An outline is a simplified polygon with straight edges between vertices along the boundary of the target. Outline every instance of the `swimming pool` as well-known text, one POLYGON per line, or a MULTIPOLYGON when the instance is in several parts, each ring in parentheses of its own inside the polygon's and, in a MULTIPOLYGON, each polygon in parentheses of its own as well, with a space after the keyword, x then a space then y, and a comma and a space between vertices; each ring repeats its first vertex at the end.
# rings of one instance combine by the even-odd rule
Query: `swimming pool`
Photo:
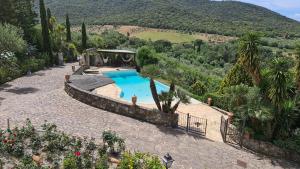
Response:
MULTIPOLYGON (((152 104, 154 102, 150 88, 150 80, 149 78, 145 78, 141 76, 134 70, 127 70, 123 71, 116 71, 104 72, 103 74, 107 77, 111 78, 120 89, 121 89, 120 98, 127 101, 131 102, 131 99, 133 95, 137 96, 137 102, 140 103, 152 104)), ((157 81, 155 81, 155 83, 157 90, 159 94, 163 91, 168 91, 169 87, 157 81)))

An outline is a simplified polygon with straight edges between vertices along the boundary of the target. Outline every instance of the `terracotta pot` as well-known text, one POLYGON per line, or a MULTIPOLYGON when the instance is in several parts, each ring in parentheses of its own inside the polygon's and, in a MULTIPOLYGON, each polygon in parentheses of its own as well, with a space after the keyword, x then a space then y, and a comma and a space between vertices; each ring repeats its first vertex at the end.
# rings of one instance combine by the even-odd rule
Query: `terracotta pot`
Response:
POLYGON ((228 123, 230 123, 231 124, 233 120, 234 113, 230 112, 227 113, 228 119, 228 123))
POLYGON ((72 66, 72 71, 75 72, 75 66, 72 66))
POLYGON ((132 98, 132 104, 135 106, 137 102, 137 96, 134 95, 132 98))
POLYGON ((65 81, 69 83, 70 81, 70 75, 65 75, 65 81))
POLYGON ((212 98, 209 97, 207 100, 207 102, 208 106, 212 106, 212 98))

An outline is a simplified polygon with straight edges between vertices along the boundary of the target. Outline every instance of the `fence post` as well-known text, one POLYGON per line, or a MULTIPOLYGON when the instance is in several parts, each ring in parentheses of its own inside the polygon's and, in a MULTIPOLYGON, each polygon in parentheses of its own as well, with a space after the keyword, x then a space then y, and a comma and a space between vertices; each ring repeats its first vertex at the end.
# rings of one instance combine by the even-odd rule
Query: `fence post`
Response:
POLYGON ((189 132, 189 128, 190 118, 189 112, 187 115, 187 123, 186 132, 189 132))
POLYGON ((205 131, 205 135, 206 137, 207 127, 207 119, 206 119, 205 131))

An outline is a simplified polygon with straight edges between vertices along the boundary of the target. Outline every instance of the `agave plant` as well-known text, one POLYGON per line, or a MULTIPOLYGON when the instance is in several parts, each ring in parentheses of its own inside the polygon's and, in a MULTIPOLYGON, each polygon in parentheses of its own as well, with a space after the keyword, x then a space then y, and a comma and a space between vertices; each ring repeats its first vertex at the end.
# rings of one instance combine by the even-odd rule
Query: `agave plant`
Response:
POLYGON ((157 106, 158 110, 159 110, 166 113, 175 113, 178 107, 181 102, 186 104, 191 102, 190 101, 190 100, 185 93, 180 90, 175 90, 175 86, 173 82, 171 83, 170 88, 168 92, 163 92, 160 94, 157 93, 157 91, 154 80, 152 78, 150 81, 150 87, 153 98, 157 106), (172 103, 173 101, 177 101, 176 102, 173 106, 172 103))

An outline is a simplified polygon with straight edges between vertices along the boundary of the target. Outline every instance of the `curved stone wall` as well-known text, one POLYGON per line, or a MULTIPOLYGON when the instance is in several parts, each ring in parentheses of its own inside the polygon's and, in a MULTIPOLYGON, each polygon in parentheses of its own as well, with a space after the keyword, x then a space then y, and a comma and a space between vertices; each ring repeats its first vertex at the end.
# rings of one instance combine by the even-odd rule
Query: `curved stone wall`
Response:
POLYGON ((79 88, 71 83, 65 83, 65 90, 68 95, 77 100, 84 103, 97 108, 101 109, 118 114, 133 118, 139 120, 151 123, 157 125, 161 125, 171 127, 176 127, 178 123, 178 114, 168 114, 154 110, 153 110, 143 107, 138 106, 134 106, 131 104, 110 98, 105 96, 97 95, 89 91, 84 90, 79 88))

